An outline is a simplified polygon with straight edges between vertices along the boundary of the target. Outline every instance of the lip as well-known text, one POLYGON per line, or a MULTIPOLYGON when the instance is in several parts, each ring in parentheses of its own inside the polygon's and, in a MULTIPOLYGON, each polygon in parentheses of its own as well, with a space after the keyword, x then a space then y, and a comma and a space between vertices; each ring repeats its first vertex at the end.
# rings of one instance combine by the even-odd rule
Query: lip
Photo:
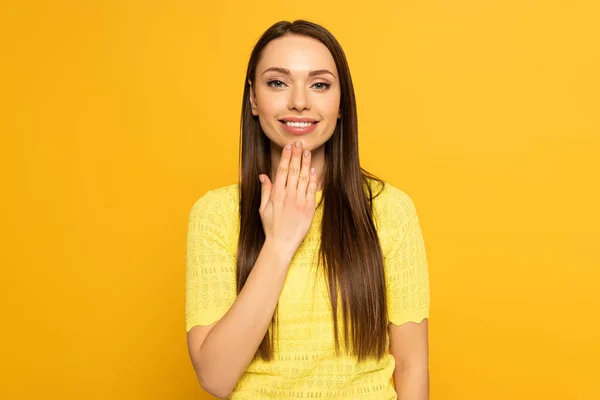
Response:
POLYGON ((307 134, 311 132, 315 129, 319 122, 314 120, 308 119, 304 119, 304 121, 295 119, 286 119, 283 121, 304 122, 313 122, 312 124, 306 127, 295 127, 289 126, 281 120, 278 121, 281 126, 288 132, 294 135, 302 135, 307 134))
POLYGON ((318 122, 318 121, 312 118, 306 117, 285 117, 287 118, 282 118, 281 121, 298 122, 318 122))

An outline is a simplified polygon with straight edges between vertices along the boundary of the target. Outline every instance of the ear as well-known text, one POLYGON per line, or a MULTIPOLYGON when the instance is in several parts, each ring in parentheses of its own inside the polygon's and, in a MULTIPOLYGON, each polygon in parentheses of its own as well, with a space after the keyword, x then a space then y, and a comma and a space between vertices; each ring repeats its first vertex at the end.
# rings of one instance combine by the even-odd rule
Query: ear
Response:
POLYGON ((248 82, 250 89, 250 104, 253 116, 257 116, 258 114, 256 100, 256 99, 252 84, 252 82, 249 78, 248 82))

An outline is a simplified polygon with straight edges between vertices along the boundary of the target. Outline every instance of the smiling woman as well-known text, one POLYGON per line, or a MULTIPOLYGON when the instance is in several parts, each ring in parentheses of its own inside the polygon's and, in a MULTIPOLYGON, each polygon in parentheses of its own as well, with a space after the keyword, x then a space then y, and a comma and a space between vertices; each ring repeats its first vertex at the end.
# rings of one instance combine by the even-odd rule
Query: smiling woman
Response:
POLYGON ((200 384, 212 395, 234 399, 278 399, 301 398, 358 399, 394 399, 398 397, 427 400, 429 388, 427 336, 430 298, 427 259, 416 209, 408 194, 362 169, 359 160, 356 103, 349 67, 340 44, 327 29, 305 20, 276 22, 262 35, 251 54, 244 83, 239 183, 212 189, 195 202, 190 213, 186 265, 186 324, 189 354, 200 384))

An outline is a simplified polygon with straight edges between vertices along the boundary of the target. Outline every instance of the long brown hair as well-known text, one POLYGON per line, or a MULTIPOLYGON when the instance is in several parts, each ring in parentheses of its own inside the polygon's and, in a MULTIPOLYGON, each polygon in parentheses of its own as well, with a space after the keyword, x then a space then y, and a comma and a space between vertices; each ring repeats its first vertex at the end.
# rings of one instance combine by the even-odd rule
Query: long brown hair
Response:
MULTIPOLYGON (((373 195, 369 179, 379 182, 383 189, 384 182, 359 166, 358 129, 355 96, 351 76, 345 55, 339 43, 330 32, 320 25, 304 20, 297 20, 293 22, 281 21, 271 26, 258 41, 251 54, 245 79, 241 117, 239 197, 240 223, 237 257, 237 290, 239 294, 255 263, 266 238, 258 211, 261 199, 261 187, 258 177, 262 172, 270 175, 271 167, 270 141, 261 128, 258 117, 254 117, 250 108, 250 87, 248 80, 254 85, 256 68, 264 48, 272 40, 287 35, 301 35, 319 40, 329 49, 336 64, 341 88, 340 100, 341 116, 330 139, 324 144, 325 162, 322 197, 318 206, 324 205, 319 255, 329 287, 336 351, 339 355, 338 322, 338 296, 341 295, 341 308, 343 313, 344 343, 348 346, 348 334, 352 337, 352 345, 346 348, 360 360, 370 357, 380 358, 385 354, 388 321, 387 314, 386 288, 381 247, 372 216, 373 195)), ((277 308, 270 326, 255 356, 265 360, 272 360, 274 341, 273 332, 277 319, 277 308)))

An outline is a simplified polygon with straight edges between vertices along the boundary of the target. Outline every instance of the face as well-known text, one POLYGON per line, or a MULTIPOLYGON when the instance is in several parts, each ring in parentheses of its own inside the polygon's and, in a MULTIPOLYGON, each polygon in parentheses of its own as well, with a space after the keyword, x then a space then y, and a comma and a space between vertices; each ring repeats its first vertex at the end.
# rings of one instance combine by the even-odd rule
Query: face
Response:
POLYGON ((253 115, 258 116, 262 129, 272 143, 281 148, 286 144, 300 139, 305 149, 313 150, 322 146, 333 134, 340 112, 340 87, 335 62, 327 47, 316 39, 300 36, 286 36, 271 41, 263 50, 262 56, 257 66, 254 85, 249 81, 251 87, 250 98, 253 115), (311 124, 283 122, 306 117, 311 124))

